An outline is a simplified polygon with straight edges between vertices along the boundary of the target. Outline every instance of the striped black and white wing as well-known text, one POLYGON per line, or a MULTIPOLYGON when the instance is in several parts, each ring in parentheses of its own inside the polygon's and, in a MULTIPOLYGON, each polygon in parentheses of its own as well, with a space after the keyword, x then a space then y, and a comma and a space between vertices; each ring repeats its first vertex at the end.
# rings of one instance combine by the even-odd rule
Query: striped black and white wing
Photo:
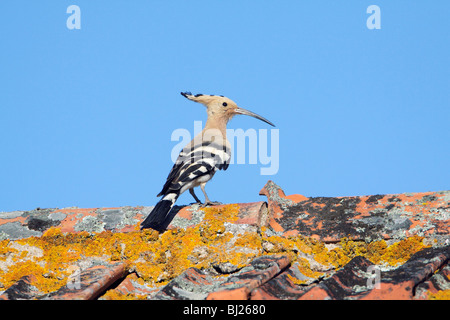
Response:
POLYGON ((187 190, 211 179, 217 170, 227 170, 231 157, 230 147, 227 141, 223 143, 218 143, 207 141, 195 144, 195 138, 191 143, 186 146, 180 153, 167 178, 166 182, 158 196, 165 195, 170 192, 178 192, 180 194, 187 190))

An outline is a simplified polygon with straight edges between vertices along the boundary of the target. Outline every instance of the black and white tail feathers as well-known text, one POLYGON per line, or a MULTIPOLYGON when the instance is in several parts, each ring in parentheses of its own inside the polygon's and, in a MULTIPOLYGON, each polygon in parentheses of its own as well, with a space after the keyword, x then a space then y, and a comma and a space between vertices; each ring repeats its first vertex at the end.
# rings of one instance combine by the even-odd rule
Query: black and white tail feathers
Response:
POLYGON ((168 217, 170 212, 176 201, 179 196, 179 192, 172 192, 174 193, 169 193, 162 198, 156 205, 150 213, 142 223, 141 225, 141 229, 147 228, 151 228, 157 231, 162 231, 166 229, 172 219, 168 217))

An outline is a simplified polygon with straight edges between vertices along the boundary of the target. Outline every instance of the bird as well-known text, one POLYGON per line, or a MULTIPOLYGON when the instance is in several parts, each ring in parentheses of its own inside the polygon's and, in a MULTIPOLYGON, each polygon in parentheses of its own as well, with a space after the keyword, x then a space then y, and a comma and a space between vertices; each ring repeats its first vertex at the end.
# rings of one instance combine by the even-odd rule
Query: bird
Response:
POLYGON ((183 148, 174 164, 158 197, 162 197, 141 224, 141 230, 150 228, 160 232, 165 230, 171 219, 169 213, 180 195, 188 190, 196 202, 203 206, 219 204, 210 200, 205 189, 205 185, 215 174, 219 170, 227 170, 231 157, 231 146, 226 137, 226 126, 230 119, 237 115, 247 115, 265 122, 270 125, 276 127, 273 123, 259 115, 243 108, 238 107, 236 103, 230 99, 221 95, 192 94, 191 92, 181 92, 181 95, 189 100, 205 105, 207 114, 207 120, 203 129, 194 139, 183 148), (194 192, 194 188, 200 186, 205 198, 203 205, 194 192))

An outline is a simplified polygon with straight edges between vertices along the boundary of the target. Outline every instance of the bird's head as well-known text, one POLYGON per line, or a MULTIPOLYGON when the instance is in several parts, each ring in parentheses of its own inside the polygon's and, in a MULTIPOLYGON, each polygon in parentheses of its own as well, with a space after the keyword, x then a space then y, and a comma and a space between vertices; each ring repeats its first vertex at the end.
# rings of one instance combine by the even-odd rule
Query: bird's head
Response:
POLYGON ((192 101, 201 103, 207 107, 208 116, 215 117, 225 120, 227 122, 235 115, 241 114, 251 116, 267 123, 272 126, 276 126, 273 123, 261 116, 248 110, 238 107, 236 103, 230 99, 226 97, 218 95, 207 95, 199 94, 193 95, 189 92, 181 92, 181 95, 192 101))

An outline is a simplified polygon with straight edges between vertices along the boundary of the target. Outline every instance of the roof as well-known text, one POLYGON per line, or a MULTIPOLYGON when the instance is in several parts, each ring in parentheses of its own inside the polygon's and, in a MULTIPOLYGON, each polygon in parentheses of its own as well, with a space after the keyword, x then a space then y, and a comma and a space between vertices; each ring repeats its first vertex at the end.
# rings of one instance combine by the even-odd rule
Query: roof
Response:
POLYGON ((160 300, 201 299, 269 299, 274 300, 339 299, 450 299, 450 267, 448 263, 450 255, 450 191, 345 197, 307 197, 295 194, 286 196, 279 186, 269 180, 260 193, 267 201, 224 205, 202 208, 197 205, 176 207, 174 217, 165 233, 149 230, 139 231, 139 225, 153 207, 83 208, 43 209, 0 213, 0 299, 156 299, 160 300))

